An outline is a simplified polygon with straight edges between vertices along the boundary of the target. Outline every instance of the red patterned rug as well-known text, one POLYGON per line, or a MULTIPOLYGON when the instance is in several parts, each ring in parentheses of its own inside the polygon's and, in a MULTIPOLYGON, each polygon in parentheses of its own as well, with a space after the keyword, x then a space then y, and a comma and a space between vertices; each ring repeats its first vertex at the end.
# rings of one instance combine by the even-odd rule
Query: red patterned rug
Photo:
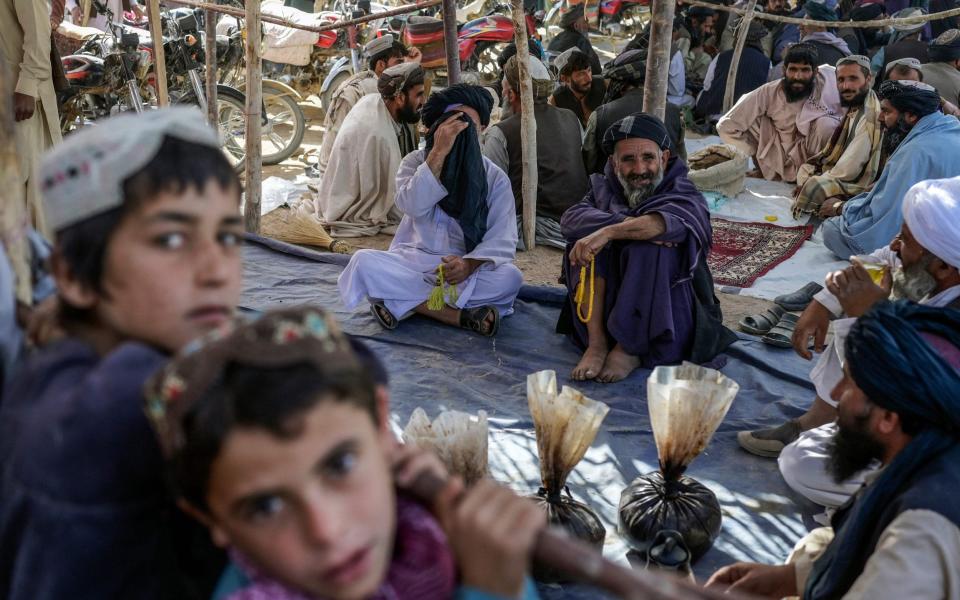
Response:
POLYGON ((767 223, 727 221, 723 219, 713 218, 711 222, 713 230, 713 246, 708 258, 715 284, 739 287, 750 287, 757 279, 794 254, 811 235, 814 228, 810 225, 805 226, 783 227, 767 223))

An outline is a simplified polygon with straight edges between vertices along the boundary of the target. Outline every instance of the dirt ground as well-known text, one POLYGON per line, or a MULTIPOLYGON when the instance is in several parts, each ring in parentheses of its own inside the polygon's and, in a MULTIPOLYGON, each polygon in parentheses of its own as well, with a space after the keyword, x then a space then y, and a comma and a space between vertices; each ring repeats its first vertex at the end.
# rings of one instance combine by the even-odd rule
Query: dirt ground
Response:
MULTIPOLYGON (((310 153, 318 151, 323 139, 323 112, 314 96, 301 105, 307 120, 307 129, 301 150, 289 159, 278 165, 264 167, 263 178, 275 176, 291 180, 302 174, 310 159, 310 153)), ((533 285, 557 285, 562 255, 560 250, 548 247, 538 247, 528 252, 518 252, 515 263, 524 274, 526 284, 533 285)), ((745 316, 762 312, 772 304, 767 301, 732 294, 718 293, 723 311, 725 324, 735 330, 738 321, 745 316)), ((345 239, 347 243, 354 248, 387 249, 393 236, 382 235, 345 239)))

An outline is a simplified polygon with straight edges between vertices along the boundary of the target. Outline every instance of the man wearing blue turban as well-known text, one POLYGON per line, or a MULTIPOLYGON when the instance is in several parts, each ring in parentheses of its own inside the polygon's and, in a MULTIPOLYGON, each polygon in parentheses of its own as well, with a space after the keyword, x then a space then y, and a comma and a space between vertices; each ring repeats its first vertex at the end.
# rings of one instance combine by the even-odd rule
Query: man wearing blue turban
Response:
POLYGON ((522 273, 513 264, 518 238, 513 195, 509 176, 482 155, 478 135, 489 123, 494 98, 483 87, 459 84, 432 94, 422 109, 422 123, 428 130, 425 149, 413 151, 402 160, 396 178, 396 208, 404 215, 388 252, 366 249, 357 251, 337 281, 343 304, 352 309, 367 299, 376 320, 387 329, 395 329, 401 320, 416 313, 490 337, 497 333, 501 317, 512 313, 514 300, 522 284, 522 273))
POLYGON ((918 600, 960 597, 960 503, 956 498, 960 485, 960 311, 902 302, 883 301, 872 308, 853 325, 845 341, 843 378, 831 393, 839 403, 839 431, 829 450, 832 470, 839 479, 877 460, 885 466, 852 499, 837 510, 829 528, 817 529, 801 540, 787 564, 779 566, 739 563, 717 571, 706 586, 768 597, 801 596, 806 600, 842 598, 908 598, 918 600))

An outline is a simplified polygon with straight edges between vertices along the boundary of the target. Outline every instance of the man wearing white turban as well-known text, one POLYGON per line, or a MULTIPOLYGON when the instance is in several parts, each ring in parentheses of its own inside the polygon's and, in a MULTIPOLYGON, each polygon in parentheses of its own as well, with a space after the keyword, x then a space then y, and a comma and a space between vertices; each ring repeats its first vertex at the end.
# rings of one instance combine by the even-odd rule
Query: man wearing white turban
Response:
MULTIPOLYGON (((887 248, 878 249, 863 261, 884 264, 885 270, 881 283, 876 285, 863 265, 857 264, 826 276, 826 289, 818 293, 798 321, 793 340, 794 347, 801 356, 810 360, 809 342, 812 336, 816 349, 822 349, 831 316, 844 317, 834 321, 834 339, 822 353, 810 375, 818 393, 812 408, 799 419, 788 422, 779 428, 781 437, 791 434, 796 440, 785 446, 779 454, 779 468, 790 488, 818 504, 830 507, 840 506, 862 485, 869 469, 839 483, 833 480, 827 470, 828 447, 836 431, 836 402, 829 397, 842 376, 842 357, 840 353, 846 333, 856 319, 876 303, 889 297, 909 300, 932 307, 960 309, 960 178, 925 180, 911 187, 903 200, 904 221, 900 233, 887 248)), ((770 431, 739 433, 741 445, 754 445, 747 437, 762 438, 770 431)))

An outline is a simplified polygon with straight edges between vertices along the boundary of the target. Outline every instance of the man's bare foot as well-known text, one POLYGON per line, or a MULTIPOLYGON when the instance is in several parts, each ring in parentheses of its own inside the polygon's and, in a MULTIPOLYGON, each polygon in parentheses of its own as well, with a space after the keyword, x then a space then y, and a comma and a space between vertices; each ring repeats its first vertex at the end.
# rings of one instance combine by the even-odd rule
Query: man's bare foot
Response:
POLYGON ((618 343, 609 353, 606 358, 602 369, 596 380, 603 383, 611 383, 619 381, 625 378, 634 370, 640 366, 640 357, 626 353, 618 343))
POLYGON ((571 371, 571 378, 576 381, 582 381, 591 380, 597 377, 601 371, 608 353, 606 346, 588 346, 577 366, 571 371))

